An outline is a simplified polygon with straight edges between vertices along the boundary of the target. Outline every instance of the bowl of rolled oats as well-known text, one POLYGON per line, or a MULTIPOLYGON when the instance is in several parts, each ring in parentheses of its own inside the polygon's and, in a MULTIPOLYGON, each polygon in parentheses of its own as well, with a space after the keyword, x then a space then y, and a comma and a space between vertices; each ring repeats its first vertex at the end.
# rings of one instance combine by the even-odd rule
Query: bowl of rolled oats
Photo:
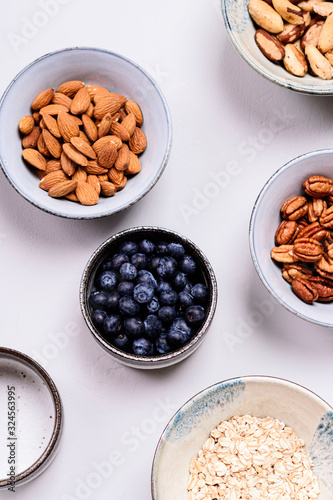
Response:
POLYGON ((277 171, 267 182, 262 189, 254 205, 250 222, 249 236, 252 259, 257 272, 265 287, 280 304, 298 317, 322 326, 333 327, 333 317, 331 311, 333 299, 333 254, 332 250, 333 208, 333 150, 322 150, 305 154, 292 160, 277 171))
POLYGON ((182 406, 168 424, 161 437, 156 450, 152 470, 152 500, 173 500, 254 499, 267 499, 271 500, 290 499, 306 500, 311 499, 328 500, 333 498, 333 408, 311 391, 295 383, 273 377, 257 376, 248 376, 229 380, 210 386, 192 398, 182 406))

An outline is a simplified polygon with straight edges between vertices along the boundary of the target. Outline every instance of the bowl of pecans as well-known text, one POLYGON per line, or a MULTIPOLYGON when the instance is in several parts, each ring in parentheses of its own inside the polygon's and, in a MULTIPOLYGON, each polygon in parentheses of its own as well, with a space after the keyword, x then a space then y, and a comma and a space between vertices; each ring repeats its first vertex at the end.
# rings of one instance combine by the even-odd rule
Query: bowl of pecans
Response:
POLYGON ((290 498, 328 500, 332 498, 333 492, 332 466, 333 448, 332 434, 333 430, 332 408, 314 393, 292 382, 272 377, 258 376, 248 376, 224 381, 209 387, 193 397, 178 410, 165 429, 157 446, 152 469, 152 500, 196 500, 221 498, 228 499, 248 498, 277 500, 283 498, 290 498))
POLYGON ((331 310, 333 306, 333 242, 332 238, 333 220, 333 150, 322 150, 305 154, 291 161, 281 168, 270 178, 261 191, 254 206, 250 223, 250 246, 253 262, 260 278, 268 290, 278 302, 295 315, 316 324, 329 327, 333 326, 331 310))
POLYGON ((261 75, 275 83, 298 92, 316 95, 331 95, 333 91, 333 18, 333 2, 285 0, 222 0, 222 10, 226 28, 233 45, 246 62, 261 75))
POLYGON ((105 50, 84 47, 66 49, 44 55, 23 69, 9 85, 0 102, 0 121, 2 133, 0 139, 0 162, 5 175, 14 188, 28 201, 49 213, 68 218, 81 219, 98 218, 116 213, 132 205, 146 194, 159 179, 167 163, 171 146, 172 129, 169 111, 163 95, 150 76, 135 63, 122 56, 105 50))

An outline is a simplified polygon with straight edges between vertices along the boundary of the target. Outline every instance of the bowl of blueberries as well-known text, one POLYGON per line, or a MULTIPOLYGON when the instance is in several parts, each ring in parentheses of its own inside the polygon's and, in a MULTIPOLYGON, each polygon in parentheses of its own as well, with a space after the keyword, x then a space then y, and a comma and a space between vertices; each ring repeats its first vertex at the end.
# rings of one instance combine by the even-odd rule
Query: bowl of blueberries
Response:
POLYGON ((171 230, 157 227, 135 227, 123 231, 112 236, 99 246, 90 258, 83 272, 80 288, 80 302, 82 314, 89 329, 96 341, 115 359, 128 366, 146 369, 168 367, 186 358, 196 350, 204 339, 215 312, 217 300, 217 284, 214 272, 207 258, 195 244, 185 237, 171 230))

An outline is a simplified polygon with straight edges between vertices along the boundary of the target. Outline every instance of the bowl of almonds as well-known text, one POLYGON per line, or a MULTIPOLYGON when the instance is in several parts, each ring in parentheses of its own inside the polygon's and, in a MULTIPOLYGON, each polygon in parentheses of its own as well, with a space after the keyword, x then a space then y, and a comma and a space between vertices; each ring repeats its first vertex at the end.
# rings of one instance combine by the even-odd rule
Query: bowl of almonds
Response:
POLYGON ((0 121, 3 132, 0 139, 0 162, 7 179, 20 194, 34 205, 50 213, 67 218, 86 219, 103 217, 116 213, 132 205, 146 194, 159 179, 167 163, 170 151, 172 131, 170 114, 164 97, 150 76, 135 63, 117 54, 102 49, 86 48, 69 48, 45 55, 24 68, 9 85, 0 102, 0 121))
POLYGON ((322 326, 333 327, 333 321, 331 311, 333 304, 333 156, 333 150, 322 150, 306 154, 291 161, 276 172, 264 186, 258 197, 253 210, 250 223, 250 246, 253 262, 261 280, 271 294, 287 309, 299 317, 322 326))
POLYGON ((282 86, 299 92, 317 95, 332 95, 333 88, 333 3, 329 1, 317 0, 222 0, 222 10, 227 31, 230 38, 236 49, 246 62, 260 74, 270 80, 282 86))
POLYGON ((292 382, 272 377, 248 376, 223 381, 201 391, 182 406, 168 424, 161 437, 156 450, 152 471, 152 500, 167 500, 171 498, 180 500, 227 499, 262 499, 279 500, 284 498, 308 500, 330 500, 333 494, 332 467, 333 446, 332 435, 333 427, 332 408, 314 393, 292 382))

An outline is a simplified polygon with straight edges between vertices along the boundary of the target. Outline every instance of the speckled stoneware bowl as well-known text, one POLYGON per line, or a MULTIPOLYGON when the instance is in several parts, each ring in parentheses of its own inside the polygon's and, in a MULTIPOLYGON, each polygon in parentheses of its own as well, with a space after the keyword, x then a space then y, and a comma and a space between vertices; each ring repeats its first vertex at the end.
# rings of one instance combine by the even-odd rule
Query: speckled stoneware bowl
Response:
POLYGON ((150 227, 143 226, 128 229, 114 235, 100 245, 89 259, 82 276, 80 288, 80 303, 83 316, 88 327, 94 338, 105 351, 118 361, 128 366, 143 369, 155 369, 170 366, 183 360, 193 353, 201 344, 205 337, 214 315, 217 302, 217 284, 214 272, 208 260, 201 250, 189 239, 171 230, 157 227, 150 227), (167 354, 150 356, 140 356, 122 351, 107 342, 91 321, 88 298, 92 290, 96 272, 101 263, 107 256, 118 248, 119 244, 129 240, 135 241, 146 238, 154 242, 163 240, 167 242, 172 241, 177 242, 183 245, 187 253, 193 256, 200 267, 204 282, 208 288, 209 296, 206 318, 192 339, 185 345, 167 354))
POLYGON ((261 418, 267 417, 276 418, 291 426, 305 443, 305 447, 313 462, 314 470, 318 477, 321 490, 318 500, 332 500, 333 496, 333 412, 331 407, 319 397, 303 387, 288 381, 264 376, 251 376, 224 381, 207 388, 188 401, 175 415, 170 421, 163 433, 158 444, 154 459, 152 471, 152 500, 188 500, 187 485, 189 474, 189 464, 199 451, 212 430, 223 420, 227 420, 236 415, 248 414, 261 418))
POLYGON ((259 276, 266 288, 279 303, 298 317, 322 326, 333 327, 332 303, 322 303, 316 302, 310 305, 303 302, 293 293, 291 285, 284 280, 282 276, 281 267, 270 258, 270 251, 275 245, 274 239, 275 233, 281 221, 280 209, 285 200, 303 193, 302 185, 305 180, 312 175, 321 175, 333 178, 333 150, 320 150, 303 155, 292 160, 281 168, 266 182, 256 201, 252 213, 249 230, 250 249, 254 265, 259 276))
POLYGON ((51 214, 74 219, 92 219, 110 215, 118 212, 131 206, 143 197, 158 181, 168 161, 172 138, 171 118, 166 101, 153 79, 136 63, 120 55, 101 49, 80 47, 61 50, 45 55, 30 64, 17 75, 7 88, 0 102, 0 162, 6 177, 17 192, 34 205, 51 214), (94 84, 105 87, 112 91, 120 93, 136 101, 142 109, 144 121, 142 128, 147 138, 147 148, 140 158, 142 171, 128 180, 126 187, 111 198, 102 197, 95 206, 86 206, 64 199, 52 198, 44 191, 38 187, 39 180, 36 174, 22 159, 21 138, 18 129, 18 123, 23 116, 31 113, 30 107, 33 100, 42 90, 52 87, 56 88, 62 83, 69 80, 80 80, 87 84, 94 84))
POLYGON ((234 46, 238 52, 249 65, 261 75, 273 82, 289 89, 303 93, 315 95, 333 95, 333 80, 324 80, 307 74, 302 78, 294 76, 285 69, 284 66, 269 60, 262 54, 255 41, 254 37, 256 29, 254 24, 248 13, 248 0, 221 0, 222 11, 226 28, 229 36, 234 46))
POLYGON ((10 489, 14 491, 18 487, 34 479, 46 469, 55 457, 57 451, 62 430, 63 418, 62 405, 58 391, 53 381, 45 370, 35 361, 26 355, 13 349, 0 347, 0 437, 0 489, 10 489))

